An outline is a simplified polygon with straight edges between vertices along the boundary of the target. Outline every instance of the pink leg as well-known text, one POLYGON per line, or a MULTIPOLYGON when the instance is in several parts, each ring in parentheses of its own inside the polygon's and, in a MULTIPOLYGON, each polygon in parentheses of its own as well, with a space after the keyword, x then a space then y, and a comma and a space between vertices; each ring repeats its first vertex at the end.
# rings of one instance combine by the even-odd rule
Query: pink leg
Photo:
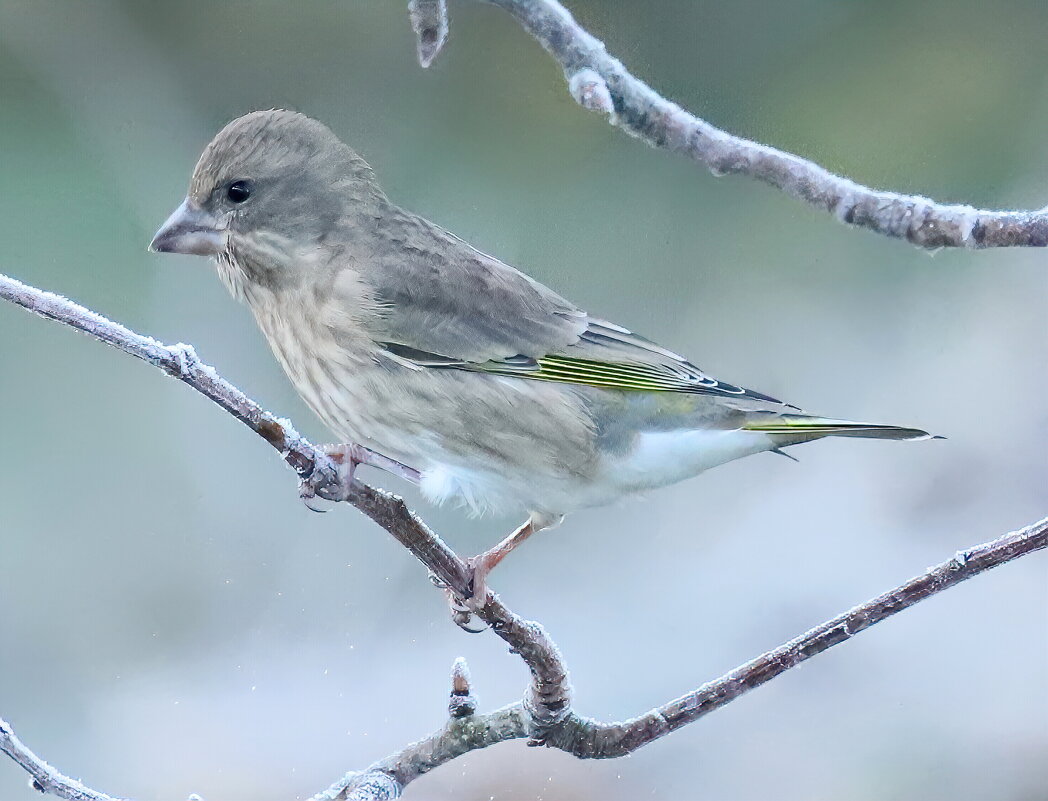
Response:
POLYGON ((330 446, 322 446, 326 453, 338 464, 343 468, 341 472, 342 484, 347 496, 354 479, 356 467, 362 463, 362 459, 358 458, 357 451, 357 446, 350 444, 343 444, 330 446))
POLYGON ((472 593, 471 597, 463 599, 441 582, 434 580, 436 584, 444 589, 450 605, 454 622, 467 632, 474 633, 484 630, 484 626, 474 628, 470 626, 475 611, 486 604, 489 596, 486 580, 487 576, 506 556, 535 532, 558 525, 564 516, 532 513, 528 520, 494 547, 483 553, 466 561, 472 572, 471 587, 472 593))
POLYGON ((486 584, 486 579, 489 573, 510 553, 534 533, 539 530, 531 518, 528 520, 494 547, 477 556, 470 558, 467 563, 473 571, 472 582, 473 595, 470 601, 482 604, 486 602, 488 592, 486 584))

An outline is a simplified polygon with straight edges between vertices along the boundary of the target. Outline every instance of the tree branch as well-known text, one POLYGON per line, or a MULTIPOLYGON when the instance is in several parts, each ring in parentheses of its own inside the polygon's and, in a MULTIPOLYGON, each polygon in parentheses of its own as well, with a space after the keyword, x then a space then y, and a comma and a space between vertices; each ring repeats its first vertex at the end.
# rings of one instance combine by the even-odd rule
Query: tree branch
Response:
POLYGON ((832 173, 809 160, 725 132, 666 99, 628 71, 621 62, 608 53, 603 43, 581 27, 557 0, 485 0, 509 12, 562 66, 571 94, 583 107, 606 114, 609 122, 654 147, 677 152, 708 167, 714 175, 737 174, 753 177, 836 217, 840 221, 930 249, 946 247, 986 248, 995 247, 1043 247, 1048 245, 1048 208, 1035 211, 984 210, 965 205, 946 205, 926 197, 876 190, 832 173))
MULTIPOLYGON (((999 565, 1048 546, 1048 517, 1023 529, 963 551, 921 575, 822 624, 689 693, 637 717, 621 723, 602 723, 570 713, 540 740, 530 742, 563 750, 581 758, 612 758, 624 756, 700 718, 831 647, 937 593, 999 565)), ((468 726, 452 718, 443 729, 339 783, 311 801, 339 798, 385 799, 398 795, 337 795, 341 792, 358 792, 379 773, 394 779, 401 789, 410 781, 466 752, 505 741, 529 736, 524 706, 518 703, 489 714, 468 719, 468 726)))
POLYGON ((851 638, 860 632, 944 590, 993 568, 1048 546, 1048 521, 1046 517, 1024 528, 957 553, 951 558, 899 586, 861 604, 689 693, 626 722, 607 725, 582 719, 556 732, 557 737, 564 736, 564 744, 553 738, 546 744, 559 747, 583 758, 607 758, 625 755, 729 703, 738 697, 822 652, 851 638))
MULTIPOLYGON (((1048 517, 1028 527, 967 550, 898 587, 831 620, 679 698, 623 723, 602 723, 577 715, 571 708, 571 692, 566 664, 555 643, 540 625, 519 617, 492 595, 474 611, 523 660, 532 675, 524 700, 488 714, 475 715, 476 703, 465 664, 455 663, 449 719, 442 729, 358 773, 348 773, 312 801, 374 801, 397 798, 409 782, 462 754, 510 739, 528 738, 530 744, 557 748, 586 759, 623 756, 731 702, 735 698, 880 621, 979 573, 1048 546, 1048 517)), ((138 334, 67 299, 0 275, 0 296, 41 315, 73 327, 156 366, 202 393, 269 442, 305 482, 322 497, 347 501, 368 515, 413 553, 445 585, 462 598, 469 594, 470 574, 465 562, 394 495, 355 481, 346 489, 330 456, 296 433, 290 422, 274 417, 203 363, 188 345, 169 346, 138 334)), ((37 789, 72 801, 113 801, 110 796, 89 789, 54 770, 23 745, 6 723, 0 722, 0 748, 30 774, 37 789)), ((418 475, 412 469, 354 445, 362 461, 408 478, 418 475)))
POLYGON ((31 787, 37 791, 72 801, 123 801, 91 789, 74 779, 69 778, 38 757, 20 741, 6 721, 0 718, 0 751, 6 754, 29 774, 31 787))

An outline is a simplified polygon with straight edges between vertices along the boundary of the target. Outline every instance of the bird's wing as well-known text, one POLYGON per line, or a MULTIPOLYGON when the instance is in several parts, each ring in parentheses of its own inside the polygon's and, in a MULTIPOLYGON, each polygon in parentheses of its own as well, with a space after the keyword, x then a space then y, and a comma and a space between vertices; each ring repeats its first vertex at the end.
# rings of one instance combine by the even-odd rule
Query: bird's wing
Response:
POLYGON ((785 406, 774 398, 711 378, 683 357, 617 325, 591 317, 548 288, 420 218, 413 218, 403 242, 397 242, 362 275, 378 310, 367 325, 369 336, 397 361, 422 368, 462 370, 527 379, 586 385, 611 389, 688 393, 738 398, 785 406))
POLYGON ((364 323, 368 334, 375 342, 388 343, 416 353, 419 361, 482 363, 524 355, 536 356, 566 348, 577 342, 587 326, 587 315, 555 292, 492 257, 482 253, 425 219, 401 211, 395 225, 384 226, 376 235, 386 237, 373 250, 359 274, 375 310, 364 323))
POLYGON ((457 364, 460 369, 538 380, 579 384, 610 389, 656 392, 671 392, 739 398, 782 406, 787 405, 769 396, 712 378, 682 357, 617 325, 588 317, 586 330, 581 334, 578 342, 564 349, 535 357, 518 356, 510 359, 491 360, 478 364, 457 364))

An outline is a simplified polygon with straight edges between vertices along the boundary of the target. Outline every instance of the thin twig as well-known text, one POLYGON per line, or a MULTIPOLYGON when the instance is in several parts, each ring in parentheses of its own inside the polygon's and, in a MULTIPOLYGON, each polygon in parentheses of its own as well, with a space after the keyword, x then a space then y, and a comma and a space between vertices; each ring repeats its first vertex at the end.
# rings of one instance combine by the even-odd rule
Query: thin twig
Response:
MULTIPOLYGON (((468 585, 463 568, 459 569, 447 558, 452 552, 394 495, 354 481, 347 498, 336 463, 324 452, 299 434, 288 420, 272 415, 200 360, 192 346, 181 343, 170 346, 135 332, 59 295, 30 286, 0 273, 0 296, 44 317, 59 321, 155 366, 192 387, 246 425, 279 452, 300 478, 308 482, 315 493, 331 500, 346 500, 384 527, 396 526, 401 542, 429 565, 449 585, 464 593, 468 585)), ((413 482, 418 483, 418 471, 363 446, 355 445, 352 453, 361 462, 413 482)))
POLYGON ((1035 211, 983 210, 964 205, 948 205, 920 196, 876 190, 837 175, 801 157, 727 133, 668 100, 632 74, 556 0, 486 0, 508 11, 561 65, 572 96, 586 108, 606 114, 609 122, 655 147, 680 153, 706 166, 716 175, 735 174, 751 176, 834 216, 842 222, 906 241, 923 248, 959 247, 976 248, 1005 247, 1043 247, 1048 245, 1048 208, 1035 211))
POLYGON ((608 758, 627 754, 729 703, 738 697, 818 654, 853 637, 860 632, 950 587, 1022 556, 1048 547, 1048 521, 1048 516, 1024 528, 957 553, 951 558, 904 583, 822 624, 689 693, 626 722, 607 725, 583 719, 569 720, 556 734, 548 743, 584 758, 608 758))
POLYGON ((37 791, 72 801, 122 801, 122 800, 88 788, 79 781, 66 776, 38 757, 17 737, 7 722, 0 718, 0 750, 11 758, 29 774, 31 786, 37 791))
POLYGON ((464 658, 460 657, 455 660, 452 670, 452 686, 449 698, 448 711, 451 718, 460 718, 472 716, 476 713, 477 705, 477 700, 473 693, 469 668, 464 658))
MULTIPOLYGON (((182 343, 166 345, 150 337, 141 335, 62 296, 27 285, 0 273, 0 296, 41 316, 61 322, 151 364, 192 387, 224 409, 266 440, 303 479, 312 479, 319 493, 329 495, 341 492, 337 466, 327 455, 299 434, 288 420, 275 417, 215 372, 214 368, 200 361, 193 347, 182 343)), ((354 453, 361 463, 376 467, 410 481, 418 483, 418 473, 413 469, 362 446, 355 446, 354 453)))
MULTIPOLYGON (((407 784, 432 769, 468 752, 510 739, 528 738, 530 744, 557 748, 584 758, 605 758, 625 755, 720 707, 796 665, 936 593, 998 565, 1048 546, 1048 518, 1030 526, 966 551, 893 590, 847 612, 686 695, 629 721, 605 724, 579 716, 571 710, 571 691, 566 664, 556 645, 540 625, 514 614, 494 594, 475 607, 477 615, 524 660, 532 675, 524 700, 483 716, 473 714, 467 701, 460 717, 452 716, 441 730, 358 773, 348 773, 313 800, 379 801, 398 797, 407 784)), ((461 597, 469 596, 470 572, 464 561, 394 495, 356 481, 346 491, 331 457, 297 434, 289 422, 274 417, 200 361, 190 345, 168 346, 138 334, 67 299, 0 275, 0 296, 41 315, 73 327, 156 366, 205 395, 269 442, 317 493, 335 500, 346 500, 372 518, 414 554, 438 579, 461 597)), ((76 801, 110 801, 110 797, 87 788, 55 771, 25 747, 6 724, 0 724, 0 749, 30 773, 39 790, 76 801)), ((365 462, 409 478, 415 471, 364 449, 353 449, 365 462)), ((457 668, 453 685, 469 697, 469 682, 464 667, 457 668)))

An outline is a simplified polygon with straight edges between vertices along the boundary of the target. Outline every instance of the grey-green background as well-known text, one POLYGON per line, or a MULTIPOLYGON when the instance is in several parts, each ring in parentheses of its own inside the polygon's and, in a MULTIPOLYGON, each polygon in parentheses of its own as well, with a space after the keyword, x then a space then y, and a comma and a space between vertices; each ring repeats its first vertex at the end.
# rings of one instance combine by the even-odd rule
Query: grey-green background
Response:
MULTIPOLYGON (((370 160, 392 197, 553 286, 581 305, 686 353, 706 370, 825 414, 926 427, 950 439, 923 443, 829 441, 794 451, 802 462, 757 456, 617 507, 580 513, 513 556, 491 582, 513 608, 546 624, 571 662, 579 712, 608 719, 628 716, 673 697, 968 546, 1041 517, 1048 492, 1045 252, 925 253, 839 224, 745 178, 714 178, 690 163, 632 140, 571 102, 557 68, 507 14, 477 3, 452 2, 452 38, 431 71, 418 69, 403 1, 0 0, 0 270, 61 293, 165 341, 187 341, 243 389, 321 442, 327 435, 289 387, 245 309, 234 304, 204 261, 145 253, 149 236, 181 198, 199 150, 227 119, 254 108, 292 107, 321 118, 370 160)), ((442 724, 451 660, 465 654, 487 709, 519 697, 526 673, 495 637, 459 633, 421 567, 384 533, 348 507, 319 517, 305 510, 278 455, 199 396, 145 365, 60 327, 0 304, 0 712, 40 754, 96 787, 141 799, 299 799, 442 724)), ((453 762, 409 788, 415 799, 1044 799, 1048 782, 1048 623, 1045 558, 1037 555, 979 578, 882 625, 626 760, 586 763, 514 742, 453 762)), ((1048 201, 1048 11, 1043 2, 856 1, 573 2, 572 10, 632 68, 667 95, 729 130, 798 152, 866 183, 988 206, 1041 207, 1048 201)), ((514 524, 421 505, 422 512, 460 551, 477 552, 514 524)), ((0 798, 34 798, 18 768, 1 761, 0 798)), ((393 478, 369 472, 370 479, 419 499, 393 478)))

